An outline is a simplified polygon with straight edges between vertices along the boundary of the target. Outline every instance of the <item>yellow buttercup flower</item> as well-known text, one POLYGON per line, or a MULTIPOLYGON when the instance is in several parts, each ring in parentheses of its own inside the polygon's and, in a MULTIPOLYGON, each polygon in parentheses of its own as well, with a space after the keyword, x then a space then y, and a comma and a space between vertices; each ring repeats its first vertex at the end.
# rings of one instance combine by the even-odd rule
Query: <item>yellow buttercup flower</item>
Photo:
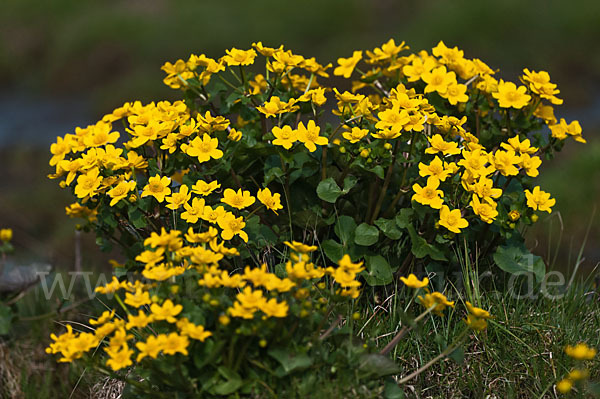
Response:
POLYGON ((521 156, 514 154, 516 153, 512 150, 505 151, 501 150, 497 150, 494 155, 490 157, 490 161, 494 168, 499 171, 502 175, 507 176, 513 176, 518 174, 519 170, 516 165, 520 164, 522 160, 521 156))
POLYGON ((173 210, 177 210, 183 205, 191 198, 191 194, 187 185, 181 185, 178 193, 174 193, 170 196, 166 197, 166 201, 167 203, 166 207, 173 210))
POLYGON ((208 183, 203 180, 198 180, 192 187, 191 189, 193 193, 203 196, 207 196, 209 195, 215 190, 221 187, 221 183, 220 185, 217 180, 214 180, 208 183))
POLYGON ((442 312, 448 307, 454 307, 454 301, 449 301, 446 296, 439 292, 434 292, 432 293, 427 293, 423 296, 418 296, 419 301, 424 307, 428 309, 433 307, 433 312, 442 317, 442 312))
POLYGON ((303 123, 301 122, 298 124, 297 135, 298 140, 303 143, 306 148, 311 152, 314 152, 316 149, 316 145, 327 145, 329 140, 325 137, 319 135, 320 127, 316 125, 314 121, 310 120, 305 127, 303 123))
POLYGON ((243 209, 253 204, 256 200, 249 191, 244 191, 240 188, 237 192, 232 189, 227 188, 224 192, 223 197, 220 201, 232 207, 239 209, 243 209))
POLYGON ((185 220, 188 223, 192 224, 197 223, 198 219, 202 217, 205 207, 205 200, 200 198, 193 198, 191 205, 188 202, 184 203, 184 207, 185 211, 181 215, 181 219, 185 220))
POLYGON ((422 288, 427 286, 430 280, 426 277, 423 278, 423 280, 418 280, 418 278, 412 273, 407 277, 400 277, 400 280, 407 286, 411 288, 416 288, 414 289, 422 288))
POLYGON ((297 131, 292 129, 289 125, 286 125, 282 128, 275 126, 272 131, 272 132, 276 139, 272 141, 272 144, 275 145, 283 146, 284 148, 289 150, 292 146, 297 140, 297 131))
POLYGON ((480 201, 477 195, 473 194, 472 200, 470 204, 473 209, 474 213, 479 216, 481 220, 489 224, 493 222, 496 217, 497 217, 498 213, 496 209, 496 203, 490 200, 480 201))
POLYGON ((124 180, 119 182, 116 186, 107 192, 108 196, 112 198, 109 204, 111 207, 117 204, 121 200, 127 197, 131 191, 135 190, 136 186, 136 181, 126 181, 124 180))
POLYGON ((359 141, 363 138, 368 135, 369 131, 367 129, 363 129, 358 127, 352 127, 350 131, 345 131, 342 135, 345 139, 349 140, 353 144, 359 141))
POLYGON ((447 205, 443 205, 440 210, 440 225, 446 227, 450 231, 455 233, 459 233, 462 231, 460 229, 468 227, 469 223, 466 219, 462 218, 460 209, 450 210, 447 205))
POLYGON ((4 242, 9 242, 11 241, 13 236, 13 232, 12 229, 8 228, 3 228, 5 229, 0 229, 0 240, 4 242))
POLYGON ((137 342, 136 345, 139 351, 136 361, 139 362, 144 358, 148 356, 154 359, 156 359, 163 347, 166 337, 164 334, 160 334, 157 336, 151 335, 147 338, 146 342, 137 342))
POLYGON ((167 195, 171 194, 171 190, 169 187, 171 182, 171 178, 164 176, 156 175, 149 178, 148 183, 144 188, 142 192, 141 197, 152 196, 159 202, 163 202, 167 195))
POLYGON ((596 349, 588 346, 584 343, 579 343, 575 346, 567 345, 565 348, 565 353, 570 357, 576 360, 590 360, 594 358, 597 353, 596 349))
POLYGON ((293 112, 300 108, 296 104, 297 100, 291 98, 288 102, 284 102, 277 96, 272 96, 269 101, 264 103, 264 105, 257 107, 257 110, 262 113, 267 117, 274 117, 280 114, 289 112, 293 112))
POLYGON ((437 179, 441 181, 445 181, 452 171, 444 168, 444 165, 441 159, 437 155, 429 165, 425 164, 421 162, 418 164, 419 170, 419 175, 425 177, 430 176, 437 179))
POLYGON ((182 144, 181 147, 182 151, 191 156, 197 158, 200 163, 206 162, 211 159, 219 159, 223 157, 223 152, 217 148, 219 143, 217 138, 212 138, 206 133, 204 133, 202 139, 199 137, 194 138, 189 144, 182 144))
POLYGON ((261 311, 268 317, 273 317, 282 318, 287 316, 289 308, 288 304, 285 301, 281 302, 277 302, 276 298, 272 298, 267 301, 261 302, 258 306, 261 311))
POLYGON ((221 58, 228 66, 245 65, 250 65, 254 63, 254 60, 257 55, 256 51, 253 49, 246 50, 242 50, 235 48, 229 49, 231 50, 226 50, 226 55, 221 58))
POLYGON ((175 317, 181 312, 183 308, 182 305, 174 305, 170 299, 167 299, 162 305, 154 304, 151 305, 150 310, 154 319, 158 321, 161 320, 165 320, 170 323, 175 323, 176 321, 175 317))
POLYGON ((126 293, 125 304, 138 308, 145 305, 152 303, 148 292, 141 289, 137 289, 134 294, 126 293))
POLYGON ((93 168, 85 174, 79 176, 77 180, 77 184, 75 187, 75 195, 79 198, 85 198, 89 196, 91 198, 95 196, 98 189, 99 188, 103 178, 99 176, 99 172, 98 168, 93 168))
POLYGON ((513 108, 520 109, 527 105, 531 99, 530 95, 526 94, 527 88, 524 86, 517 87, 513 82, 505 82, 501 80, 498 85, 497 92, 491 94, 492 96, 497 99, 500 107, 505 108, 513 108))
POLYGON ((427 84, 424 90, 424 93, 437 92, 443 95, 447 92, 449 86, 455 84, 456 84, 456 74, 452 71, 448 72, 445 66, 441 66, 423 74, 422 73, 421 79, 427 84))
POLYGON ((221 229, 222 229, 221 236, 224 240, 231 240, 234 235, 239 235, 244 242, 248 242, 248 236, 246 232, 242 230, 246 224, 241 216, 236 218, 232 213, 226 213, 216 221, 221 229))
POLYGON ((133 350, 129 349, 127 345, 125 344, 120 347, 116 348, 112 347, 106 347, 105 352, 109 355, 109 359, 106 361, 106 365, 110 367, 113 371, 117 371, 121 369, 132 365, 131 357, 133 354, 133 350))
POLYGON ((535 186, 533 191, 525 190, 525 193, 528 207, 529 207, 535 210, 545 211, 546 212, 551 213, 551 207, 555 205, 555 199, 550 198, 550 193, 545 192, 541 190, 539 186, 535 186))
POLYGON ((261 203, 265 205, 268 209, 272 210, 276 215, 278 210, 284 208, 281 204, 281 198, 280 200, 281 195, 278 193, 272 194, 268 188, 258 191, 257 197, 261 203))
POLYGON ((338 58, 337 62, 339 66, 334 69, 334 76, 342 76, 347 79, 350 77, 354 69, 358 63, 362 58, 362 51, 354 51, 352 57, 348 58, 338 58))
POLYGON ((430 206, 431 208, 438 209, 442 208, 444 192, 438 189, 440 182, 438 178, 433 177, 429 177, 427 181, 427 185, 423 187, 416 183, 411 187, 415 193, 411 198, 411 200, 414 200, 419 203, 430 206))
POLYGON ((209 337, 213 335, 210 331, 206 331, 202 325, 197 325, 191 322, 187 318, 183 318, 177 322, 177 326, 183 336, 187 336, 190 338, 203 342, 209 337))
POLYGON ((441 135, 436 134, 430 138, 428 136, 428 140, 431 146, 425 150, 425 154, 435 154, 439 152, 445 155, 455 155, 460 153, 460 149, 458 149, 458 144, 455 142, 445 142, 441 135))

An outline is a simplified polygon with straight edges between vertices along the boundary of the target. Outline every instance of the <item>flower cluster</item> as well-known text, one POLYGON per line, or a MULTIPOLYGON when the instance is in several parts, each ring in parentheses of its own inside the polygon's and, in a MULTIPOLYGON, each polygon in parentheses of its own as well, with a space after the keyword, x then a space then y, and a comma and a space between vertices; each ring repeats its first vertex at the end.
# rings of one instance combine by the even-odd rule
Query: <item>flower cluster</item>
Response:
POLYGON ((574 385, 583 386, 588 379, 590 374, 588 369, 584 367, 584 362, 591 360, 596 356, 597 350, 581 342, 574 346, 567 345, 564 350, 568 357, 574 360, 578 363, 578 366, 570 371, 566 377, 559 381, 556 385, 556 389, 563 394, 567 394, 573 389, 574 385))

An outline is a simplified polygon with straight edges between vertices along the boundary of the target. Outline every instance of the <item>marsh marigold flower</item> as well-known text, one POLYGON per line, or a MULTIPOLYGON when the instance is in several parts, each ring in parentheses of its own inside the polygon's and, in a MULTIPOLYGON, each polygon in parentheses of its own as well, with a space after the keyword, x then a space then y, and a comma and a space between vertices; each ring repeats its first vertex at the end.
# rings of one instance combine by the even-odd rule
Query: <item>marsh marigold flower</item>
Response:
POLYGON ((152 196, 159 202, 164 202, 165 196, 171 194, 171 190, 169 187, 171 182, 171 178, 164 176, 156 175, 149 178, 148 183, 144 188, 142 192, 141 197, 152 196))
POLYGON ((275 126, 272 131, 275 138, 272 142, 273 145, 277 145, 282 146, 286 149, 289 150, 292 146, 297 140, 297 131, 292 129, 289 125, 286 125, 282 128, 275 126))
POLYGON ((443 191, 438 189, 440 182, 438 178, 433 177, 429 177, 427 181, 427 185, 423 187, 416 183, 411 187, 415 193, 411 199, 421 204, 430 206, 431 208, 438 209, 442 208, 443 200, 442 198, 444 195, 443 191))
POLYGON ((539 186, 535 186, 533 191, 525 190, 525 194, 527 199, 527 206, 535 210, 543 211, 551 213, 551 207, 554 206, 556 201, 550 197, 550 193, 545 192, 541 190, 539 186))
POLYGON ((411 288, 416 288, 414 289, 422 288, 427 286, 430 280, 426 277, 423 278, 423 280, 418 280, 418 278, 412 273, 407 277, 400 277, 400 280, 407 286, 411 288))
POLYGON ((280 200, 281 195, 278 193, 272 194, 268 188, 258 191, 257 197, 261 203, 265 205, 268 209, 272 210, 276 215, 278 210, 284 208, 281 204, 281 198, 280 200))
POLYGON ((526 94, 527 88, 524 86, 517 87, 514 83, 501 81, 498 85, 498 92, 492 93, 493 97, 497 99, 500 107, 505 108, 513 108, 520 109, 527 105, 531 99, 530 95, 526 94))
POLYGON ((237 192, 229 188, 224 191, 223 197, 220 201, 232 207, 239 209, 243 209, 255 203, 255 197, 251 195, 250 191, 244 191, 240 188, 237 192))
POLYGON ((579 343, 575 346, 567 345, 565 348, 565 353, 570 357, 576 360, 590 360, 594 358, 597 353, 596 349, 588 346, 584 343, 579 343))
POLYGON ((358 63, 362 58, 362 51, 354 51, 352 57, 348 58, 338 58, 337 62, 339 66, 334 69, 334 76, 342 76, 347 79, 350 77, 354 69, 358 63))
POLYGON ((450 210, 447 205, 443 205, 440 210, 440 216, 439 225, 446 227, 450 231, 456 233, 460 233, 462 229, 468 227, 469 223, 466 219, 462 218, 460 209, 450 210))
POLYGON ((181 149, 187 154, 193 157, 197 157, 199 163, 208 162, 211 158, 215 159, 219 159, 223 156, 223 152, 217 148, 219 143, 217 138, 212 138, 207 134, 205 132, 202 138, 198 137, 194 138, 189 145, 185 143, 181 145, 181 149))
POLYGON ((303 143, 306 148, 311 152, 314 152, 316 149, 316 145, 328 145, 328 139, 323 136, 319 136, 320 127, 316 125, 314 121, 310 120, 306 126, 301 122, 298 124, 297 135, 299 141, 303 143))

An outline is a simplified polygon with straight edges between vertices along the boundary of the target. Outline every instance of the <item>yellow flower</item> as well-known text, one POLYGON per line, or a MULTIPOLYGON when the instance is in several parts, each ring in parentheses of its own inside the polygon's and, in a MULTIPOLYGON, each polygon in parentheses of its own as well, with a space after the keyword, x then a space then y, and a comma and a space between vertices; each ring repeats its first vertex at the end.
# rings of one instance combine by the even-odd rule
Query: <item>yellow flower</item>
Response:
POLYGON ((555 199, 550 198, 550 193, 545 192, 541 190, 539 186, 535 186, 532 193, 528 190, 525 190, 525 194, 527 199, 527 206, 535 210, 545 211, 546 212, 551 213, 551 207, 555 205, 555 199))
POLYGON ((514 165, 518 165, 522 160, 521 156, 516 155, 514 151, 512 150, 505 151, 501 150, 497 150, 494 155, 490 157, 490 161, 494 168, 499 171, 502 175, 507 176, 513 176, 519 174, 519 169, 514 165))
POLYGON ((111 197, 110 206, 112 207, 121 200, 129 196, 129 192, 133 191, 136 187, 136 181, 126 181, 124 180, 119 182, 116 186, 107 192, 108 196, 111 197))
POLYGON ((184 203, 184 207, 185 211, 181 214, 181 218, 188 223, 193 224, 197 222, 200 217, 201 219, 205 208, 205 200, 200 198, 192 198, 192 204, 184 203))
POLYGON ((419 203, 430 206, 431 208, 438 209, 442 208, 443 200, 442 198, 444 195, 443 191, 438 189, 440 183, 439 179, 430 177, 427 181, 427 185, 424 187, 419 186, 421 185, 415 183, 412 188, 415 193, 410 200, 414 200, 419 203))
POLYGON ((291 243, 288 241, 284 241, 284 244, 291 248, 294 251, 303 254, 307 254, 311 252, 313 252, 319 248, 316 246, 311 246, 301 243, 302 242, 292 241, 291 243))
POLYGON ((375 124, 376 129, 389 130, 395 134, 399 134, 406 124, 410 122, 410 118, 409 113, 405 110, 400 110, 400 105, 395 105, 391 108, 378 113, 377 115, 380 120, 375 124))
POLYGON ((440 316, 441 316, 446 307, 454 307, 454 301, 448 301, 445 295, 439 292, 434 292, 432 293, 428 293, 423 296, 418 296, 419 301, 424 307, 428 309, 433 307, 433 312, 440 316))
POLYGON ((460 233, 462 228, 466 228, 469 224, 467 220, 462 218, 460 209, 450 210, 447 205, 443 205, 440 210, 440 225, 446 227, 450 231, 456 233, 460 233))
POLYGON ((213 335, 210 331, 206 331, 202 325, 197 325, 189 321, 187 318, 183 318, 176 323, 180 331, 183 336, 187 336, 193 339, 203 342, 209 337, 213 335))
POLYGON ((176 321, 175 316, 179 314, 183 309, 182 305, 174 305, 170 299, 166 299, 162 306, 155 304, 151 304, 150 310, 153 316, 154 320, 165 320, 170 323, 175 323, 176 321))
POLYGON ((0 240, 4 242, 9 242, 11 241, 13 236, 13 232, 12 229, 8 228, 4 228, 6 229, 0 229, 0 240))
POLYGON ((280 194, 278 193, 272 194, 268 188, 258 191, 257 196, 260 202, 264 204, 267 208, 271 210, 276 214, 278 209, 283 209, 283 206, 281 205, 280 194))
POLYGON ((253 49, 246 50, 242 50, 235 48, 230 49, 226 51, 226 55, 221 58, 228 66, 245 65, 250 65, 254 63, 254 60, 257 55, 256 51, 253 49))
POLYGON ((164 202, 165 196, 170 194, 171 190, 169 187, 171 180, 170 178, 165 176, 156 175, 149 178, 148 183, 144 188, 142 192, 141 197, 152 196, 159 202, 164 202))
POLYGON ((310 152, 314 152, 316 149, 316 145, 327 145, 329 140, 325 137, 319 135, 320 127, 316 125, 314 121, 310 120, 305 128, 303 123, 301 122, 298 124, 297 135, 299 141, 303 143, 310 152))
POLYGON ((152 303, 148 292, 141 289, 137 289, 134 294, 126 293, 125 304, 138 308, 145 305, 152 303))
POLYGON ((363 138, 368 135, 369 131, 367 129, 363 129, 358 127, 351 127, 353 128, 349 131, 345 131, 342 135, 345 139, 349 140, 353 144, 359 141, 363 138))
POLYGON ((113 371, 117 371, 128 366, 132 365, 131 357, 134 351, 128 348, 127 343, 118 348, 109 347, 105 348, 105 352, 109 355, 109 359, 107 360, 106 365, 110 367, 113 371))
POLYGON ((200 218, 209 222, 209 223, 216 224, 218 223, 218 220, 226 214, 226 212, 223 207, 224 206, 220 206, 215 209, 214 209, 210 206, 206 206, 205 205, 204 210, 200 216, 200 218))
POLYGON ((286 125, 282 128, 275 126, 272 131, 273 135, 275 136, 275 140, 271 141, 273 145, 279 145, 284 147, 284 148, 289 150, 292 146, 297 140, 297 131, 292 129, 289 125, 286 125))
POLYGON ((576 360, 591 360, 596 356, 597 352, 596 348, 588 347, 585 343, 581 342, 574 346, 568 345, 565 348, 565 353, 570 357, 576 360))
POLYGON ((227 188, 224 192, 223 198, 220 201, 224 203, 238 209, 243 209, 253 204, 256 200, 249 191, 244 191, 240 188, 237 192, 232 189, 227 188))
POLYGON ((435 133, 434 137, 428 138, 428 140, 431 146, 425 150, 425 154, 435 154, 441 151, 445 155, 455 155, 460 153, 457 142, 445 142, 441 135, 435 133))
POLYGON ((447 98, 451 105, 457 105, 457 103, 463 103, 467 102, 469 98, 466 92, 467 88, 465 84, 452 83, 447 86, 446 92, 442 96, 445 98, 447 98))
POLYGON ((476 317, 472 314, 468 314, 466 320, 465 318, 465 323, 466 323, 468 327, 476 331, 482 331, 486 329, 487 327, 487 322, 485 319, 476 317))
POLYGON ((86 174, 79 176, 77 180, 77 184, 75 188, 75 195, 79 198, 94 197, 98 188, 99 188, 103 178, 99 174, 99 168, 94 168, 89 170, 86 174))
POLYGON ((362 51, 354 51, 352 57, 348 58, 338 58, 337 62, 339 65, 334 70, 334 76, 342 76, 346 79, 350 77, 354 69, 358 63, 362 58, 362 51))
POLYGON ((508 215, 509 219, 514 222, 518 220, 519 219, 521 215, 520 214, 517 210, 511 210, 508 215))
POLYGON ((521 86, 517 87, 514 83, 510 82, 505 82, 501 80, 498 86, 498 92, 492 93, 493 97, 497 99, 500 107, 505 108, 511 108, 521 109, 529 103, 531 96, 526 94, 527 89, 525 86, 521 86))
POLYGON ((259 303, 259 308, 263 313, 269 317, 275 317, 282 318, 287 316, 289 308, 288 304, 284 301, 285 302, 277 302, 276 298, 271 298, 270 300, 259 303))
POLYGON ((231 240, 234 235, 239 235, 244 242, 248 242, 248 237, 247 233, 242 230, 245 226, 244 218, 240 216, 236 218, 232 213, 226 213, 216 221, 221 229, 222 229, 221 236, 224 240, 231 240))
POLYGON ((201 140, 199 136, 195 138, 188 144, 182 144, 181 148, 186 154, 197 158, 199 163, 208 162, 211 158, 215 159, 219 159, 223 157, 223 152, 217 148, 218 146, 218 138, 212 138, 207 134, 205 132, 201 140))
POLYGON ((408 278, 404 277, 400 277, 400 280, 407 286, 411 288, 416 288, 414 289, 422 288, 427 286, 429 282, 429 278, 425 277, 421 281, 412 273, 410 274, 409 274, 408 278))
POLYGON ((166 337, 164 334, 160 334, 157 336, 151 335, 147 338, 146 342, 139 342, 135 344, 138 349, 139 353, 135 361, 140 362, 144 357, 149 356, 155 360, 161 350, 166 339, 166 337))
POLYGON ((72 151, 68 141, 60 137, 57 137, 57 142, 50 145, 50 150, 53 155, 49 163, 51 167, 54 166, 64 159, 65 155, 72 151))
POLYGON ((531 177, 535 177, 539 175, 538 169, 542 162, 538 156, 531 156, 525 153, 521 155, 521 162, 520 164, 523 169, 525 169, 527 175, 531 177))
POLYGON ((521 142, 518 135, 507 140, 507 143, 501 143, 501 147, 507 150, 512 150, 519 153, 523 154, 527 153, 528 154, 533 154, 539 149, 532 146, 529 139, 525 139, 521 142))
POLYGON ((496 209, 496 203, 490 200, 480 202, 477 195, 473 194, 472 200, 470 204, 472 207, 475 214, 479 216, 481 220, 489 224, 493 222, 496 217, 497 217, 498 213, 496 209))
POLYGON ((292 98, 287 102, 282 102, 278 96, 272 96, 269 101, 262 106, 258 106, 257 110, 262 113, 267 117, 274 117, 279 114, 296 111, 300 107, 294 104, 298 101, 292 98))
POLYGON ((137 316, 133 315, 134 314, 129 314, 128 321, 126 325, 126 329, 139 328, 143 328, 153 321, 154 321, 153 315, 146 315, 143 311, 139 310, 137 316))
POLYGON ((456 83, 456 75, 453 71, 448 72, 445 66, 441 66, 423 74, 422 73, 421 79, 427 84, 424 90, 424 94, 436 91, 442 95, 446 93, 449 86, 456 83))
POLYGON ((445 169, 442 161, 437 155, 429 165, 425 164, 421 162, 418 166, 419 168, 419 175, 424 177, 429 176, 437 179, 441 181, 445 181, 447 177, 451 174, 451 170, 445 169))
POLYGON ((410 65, 405 65, 402 69, 403 74, 407 77, 409 82, 413 82, 417 81, 421 79, 423 74, 430 72, 437 64, 436 60, 432 57, 421 58, 419 57, 414 57, 410 65))
POLYGON ((174 193, 170 196, 166 197, 167 204, 166 207, 173 210, 179 209, 183 205, 191 198, 191 193, 190 193, 187 185, 181 185, 178 193, 174 193))
POLYGON ((208 183, 203 180, 198 180, 192 187, 192 192, 199 195, 203 196, 207 196, 211 194, 214 190, 221 187, 217 180, 212 181, 208 183))
POLYGON ((573 387, 573 383, 570 379, 566 378, 561 380, 556 384, 556 389, 560 392, 564 394, 569 393, 573 387))

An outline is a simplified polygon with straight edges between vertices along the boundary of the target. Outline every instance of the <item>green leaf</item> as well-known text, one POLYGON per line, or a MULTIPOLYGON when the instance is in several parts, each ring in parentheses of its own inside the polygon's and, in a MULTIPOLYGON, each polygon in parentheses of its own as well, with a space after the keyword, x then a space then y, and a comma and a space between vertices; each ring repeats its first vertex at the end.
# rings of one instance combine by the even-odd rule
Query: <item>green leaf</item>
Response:
POLYGON ((379 230, 374 226, 369 225, 365 223, 362 223, 356 228, 355 233, 354 242, 359 245, 368 246, 375 244, 378 240, 379 236, 379 230))
POLYGON ((331 239, 325 241, 321 244, 321 248, 322 248, 326 256, 332 261, 336 263, 342 258, 344 254, 344 250, 343 245, 331 239))
POLYGON ((413 209, 409 208, 402 208, 396 216, 395 220, 396 224, 398 227, 403 229, 408 227, 412 222, 411 223, 411 218, 414 213, 413 209))
POLYGON ((499 246, 493 256, 493 258, 497 265, 499 267, 507 273, 514 274, 533 273, 537 282, 540 283, 544 279, 546 268, 542 258, 531 253, 523 246, 512 245, 514 246, 499 246))
POLYGON ((347 176, 344 180, 344 187, 342 191, 344 195, 345 194, 346 194, 357 184, 358 180, 357 178, 351 175, 349 176, 347 176))
POLYGON ((273 348, 268 351, 268 355, 272 357, 279 362, 282 367, 283 374, 279 376, 284 376, 290 374, 291 372, 298 371, 305 369, 311 366, 313 362, 312 358, 305 354, 297 354, 291 353, 289 349, 279 348, 273 348))
POLYGON ((405 395, 404 391, 400 388, 394 379, 390 377, 388 377, 385 382, 384 399, 404 399, 405 395))
POLYGON ((0 335, 8 335, 11 329, 12 321, 12 312, 10 307, 6 305, 0 303, 0 335))
POLYGON ((384 234, 387 237, 393 240, 398 240, 402 236, 402 232, 397 228, 395 221, 391 219, 387 219, 379 218, 374 223, 384 234))
POLYGON ((334 227, 335 234, 341 239, 343 247, 347 247, 349 243, 354 242, 354 238, 355 232, 357 226, 356 223, 352 217, 345 215, 341 215, 338 219, 334 227))
POLYGON ((360 273, 365 279, 367 283, 371 286, 384 285, 391 283, 393 279, 392 271, 390 265, 384 257, 380 255, 373 256, 365 256, 366 270, 360 273))
POLYGON ((335 203, 338 197, 342 195, 342 191, 333 178, 327 178, 319 183, 316 190, 317 194, 320 199, 330 203, 335 203))
POLYGON ((139 229, 143 228, 147 226, 147 223, 143 213, 141 212, 139 208, 133 206, 129 208, 128 212, 128 216, 131 223, 132 223, 134 227, 139 229))
POLYGON ((366 169, 369 171, 377 175, 380 179, 384 179, 384 169, 381 165, 377 165, 377 166, 370 168, 366 169))
POLYGON ((447 260, 447 259, 441 250, 430 244, 423 238, 418 235, 416 231, 412 225, 408 225, 407 228, 409 232, 411 239, 412 245, 411 250, 414 256, 419 259, 428 256, 432 259, 437 260, 443 261, 447 260))
POLYGON ((464 351, 463 347, 458 347, 452 352, 447 356, 458 364, 462 364, 464 361, 464 351))
POLYGON ((221 376, 222 376, 227 380, 218 384, 214 388, 214 392, 219 395, 228 395, 238 390, 242 385, 243 381, 239 374, 232 370, 221 365, 217 370, 221 376))
POLYGON ((398 365, 387 356, 384 356, 377 353, 363 354, 359 361, 358 370, 369 376, 380 378, 386 376, 400 373, 400 369, 398 365))

